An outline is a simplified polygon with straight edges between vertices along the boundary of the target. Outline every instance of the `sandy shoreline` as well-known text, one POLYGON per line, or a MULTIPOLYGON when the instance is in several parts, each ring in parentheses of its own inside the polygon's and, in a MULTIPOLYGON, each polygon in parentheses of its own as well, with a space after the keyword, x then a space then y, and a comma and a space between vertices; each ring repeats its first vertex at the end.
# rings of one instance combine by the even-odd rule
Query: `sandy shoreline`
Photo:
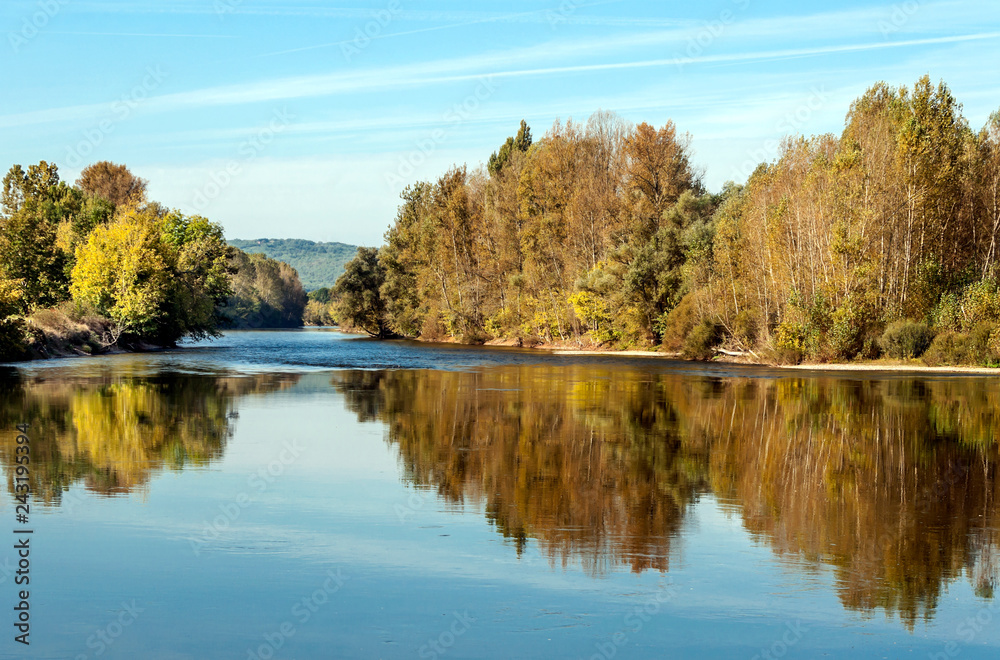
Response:
POLYGON ((904 372, 927 373, 956 373, 969 374, 1000 375, 1000 369, 983 367, 957 366, 942 366, 934 367, 923 365, 897 365, 876 363, 866 364, 834 364, 811 364, 775 366, 771 368, 812 371, 873 372, 904 372))
MULTIPOLYGON (((896 364, 887 362, 855 363, 810 363, 795 365, 769 364, 725 356, 725 358, 701 364, 728 365, 780 370, 818 372, 861 372, 884 373, 890 372, 905 373, 991 375, 1000 376, 1000 369, 968 366, 932 366, 916 364, 896 364)), ((651 358, 695 363, 699 361, 684 359, 680 353, 661 352, 654 350, 628 350, 571 348, 549 344, 543 344, 532 347, 517 347, 513 341, 494 341, 486 342, 483 347, 512 348, 543 351, 553 354, 572 356, 613 356, 651 358)), ((426 341, 418 338, 412 341, 443 344, 461 344, 455 341, 426 341)))
MULTIPOLYGON (((721 364, 795 371, 862 372, 902 372, 923 373, 1000 375, 1000 369, 968 366, 932 366, 912 364, 897 364, 881 362, 863 363, 807 363, 795 365, 782 365, 743 361, 738 359, 723 359, 707 362, 705 364, 721 364)), ((540 346, 532 350, 542 350, 561 355, 600 356, 620 356, 656 358, 687 362, 698 362, 693 360, 686 360, 678 353, 667 353, 652 351, 624 350, 626 351, 569 349, 556 347, 540 346)))

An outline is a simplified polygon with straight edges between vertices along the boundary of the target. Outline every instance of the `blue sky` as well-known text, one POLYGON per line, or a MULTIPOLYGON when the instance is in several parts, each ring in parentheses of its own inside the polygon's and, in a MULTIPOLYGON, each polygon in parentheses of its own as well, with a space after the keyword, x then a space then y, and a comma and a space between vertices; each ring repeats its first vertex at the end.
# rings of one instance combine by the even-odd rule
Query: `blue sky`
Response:
POLYGON ((479 166, 525 118, 540 138, 557 119, 585 121, 596 109, 615 111, 629 121, 661 125, 670 119, 692 135, 695 160, 713 191, 729 180, 744 181, 756 162, 773 159, 783 134, 840 132, 849 103, 877 80, 908 86, 924 73, 948 83, 975 129, 1000 105, 1000 3, 968 0, 818 3, 730 0, 691 3, 620 0, 549 0, 504 2, 376 0, 158 0, 3 0, 0 12, 5 34, 0 49, 0 166, 56 161, 64 179, 72 181, 86 164, 103 159, 125 164, 148 181, 151 198, 222 223, 229 238, 292 237, 376 245, 393 219, 401 188, 415 180, 434 180, 455 162, 479 166))

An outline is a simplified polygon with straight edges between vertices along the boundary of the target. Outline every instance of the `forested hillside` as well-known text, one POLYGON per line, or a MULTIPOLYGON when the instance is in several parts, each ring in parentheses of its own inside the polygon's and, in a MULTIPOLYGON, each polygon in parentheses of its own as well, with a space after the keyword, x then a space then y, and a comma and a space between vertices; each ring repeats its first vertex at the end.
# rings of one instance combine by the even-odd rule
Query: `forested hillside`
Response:
POLYGON ((537 142, 525 124, 491 157, 487 168, 454 167, 436 181, 415 183, 404 191, 396 219, 377 254, 359 253, 335 289, 340 318, 379 336, 455 337, 471 343, 504 338, 524 344, 555 340, 625 346, 657 346, 704 358, 723 345, 782 362, 927 355, 928 362, 1000 364, 1000 273, 997 268, 1000 227, 1000 112, 981 129, 971 129, 949 87, 923 78, 911 88, 876 84, 850 106, 841 135, 787 136, 775 162, 761 164, 744 185, 729 184, 717 194, 706 192, 692 157, 689 137, 673 126, 632 125, 612 113, 598 112, 585 123, 557 123, 537 142))
POLYGON ((220 311, 224 327, 244 329, 267 328, 293 328, 303 325, 303 313, 308 299, 295 269, 286 263, 275 260, 260 254, 248 254, 237 248, 231 248, 233 252, 230 263, 232 270, 232 294, 220 311))
POLYGON ((228 241, 229 245, 236 247, 249 254, 259 253, 292 266, 296 270, 303 285, 307 291, 333 286, 337 279, 344 271, 344 266, 355 254, 358 247, 336 242, 316 242, 300 239, 262 239, 248 240, 234 239, 228 241))

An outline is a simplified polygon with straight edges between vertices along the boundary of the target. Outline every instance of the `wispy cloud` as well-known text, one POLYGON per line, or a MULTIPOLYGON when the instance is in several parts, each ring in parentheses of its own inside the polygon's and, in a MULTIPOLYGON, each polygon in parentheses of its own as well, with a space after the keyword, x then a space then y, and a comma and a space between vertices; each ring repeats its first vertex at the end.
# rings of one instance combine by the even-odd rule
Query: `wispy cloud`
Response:
MULTIPOLYGON (((486 15, 478 14, 478 18, 469 18, 460 22, 453 22, 442 25, 376 35, 366 37, 371 41, 395 38, 430 32, 460 28, 480 24, 500 22, 520 22, 528 20, 539 22, 548 22, 552 20, 551 15, 554 9, 544 9, 525 12, 496 15, 486 15)), ((263 53, 255 57, 266 57, 341 46, 353 43, 354 39, 336 41, 263 53)), ((578 8, 583 8, 619 2, 623 0, 604 0, 600 2, 595 2, 579 5, 578 8)), ((657 21, 657 25, 665 26, 682 24, 682 21, 657 21)), ((560 16, 558 20, 568 22, 577 18, 573 16, 560 16)), ((409 14, 405 12, 400 12, 397 17, 402 20, 406 20, 409 14)), ((597 22, 587 24, 605 24, 606 19, 591 19, 597 22)), ((462 13, 472 15, 471 11, 462 13)), ((648 23, 643 26, 649 27, 648 23)))
POLYGON ((62 31, 48 30, 49 34, 71 35, 84 36, 103 36, 126 37, 161 38, 196 38, 219 39, 234 39, 239 38, 234 35, 216 34, 184 34, 162 33, 115 32, 79 31, 62 31))
MULTIPOLYGON (((550 22, 552 12, 560 12, 562 0, 551 0, 551 4, 540 9, 524 12, 454 11, 439 11, 403 9, 396 14, 397 19, 409 22, 446 23, 465 25, 489 22, 543 24, 550 22)), ((366 20, 376 17, 381 8, 361 8, 291 5, 266 5, 229 3, 225 6, 221 13, 252 16, 297 17, 366 20)), ((221 12, 217 4, 206 2, 136 3, 74 2, 74 9, 79 12, 117 14, 167 14, 214 15, 221 12)), ((623 0, 599 0, 595 2, 574 4, 574 11, 560 15, 560 23, 566 25, 589 25, 615 27, 635 27, 650 28, 674 26, 682 22, 671 19, 646 17, 596 16, 578 12, 589 7, 626 2, 623 0)))
MULTIPOLYGON (((628 61, 500 70, 489 66, 525 59, 527 52, 516 51, 481 57, 466 57, 415 64, 318 75, 288 77, 235 85, 219 86, 152 97, 144 102, 144 112, 160 112, 265 102, 276 102, 363 92, 384 91, 482 79, 486 77, 505 79, 669 67, 678 65, 677 57, 628 61)), ((725 64, 771 61, 836 54, 865 52, 998 39, 1000 32, 983 33, 907 40, 703 55, 683 60, 686 65, 725 64)), ((0 116, 0 127, 12 127, 89 117, 107 107, 102 103, 0 116)))

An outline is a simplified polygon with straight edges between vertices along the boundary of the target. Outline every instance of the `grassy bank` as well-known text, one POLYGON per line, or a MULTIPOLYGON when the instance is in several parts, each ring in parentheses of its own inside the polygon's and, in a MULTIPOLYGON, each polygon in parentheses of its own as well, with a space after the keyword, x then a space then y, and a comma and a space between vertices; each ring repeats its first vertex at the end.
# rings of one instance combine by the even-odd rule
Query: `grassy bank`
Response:
POLYGON ((21 348, 7 357, 12 361, 21 361, 62 357, 98 355, 116 353, 155 350, 165 348, 132 337, 120 336, 111 320, 90 311, 76 307, 71 303, 65 303, 56 307, 36 311, 22 320, 23 340, 21 348))

